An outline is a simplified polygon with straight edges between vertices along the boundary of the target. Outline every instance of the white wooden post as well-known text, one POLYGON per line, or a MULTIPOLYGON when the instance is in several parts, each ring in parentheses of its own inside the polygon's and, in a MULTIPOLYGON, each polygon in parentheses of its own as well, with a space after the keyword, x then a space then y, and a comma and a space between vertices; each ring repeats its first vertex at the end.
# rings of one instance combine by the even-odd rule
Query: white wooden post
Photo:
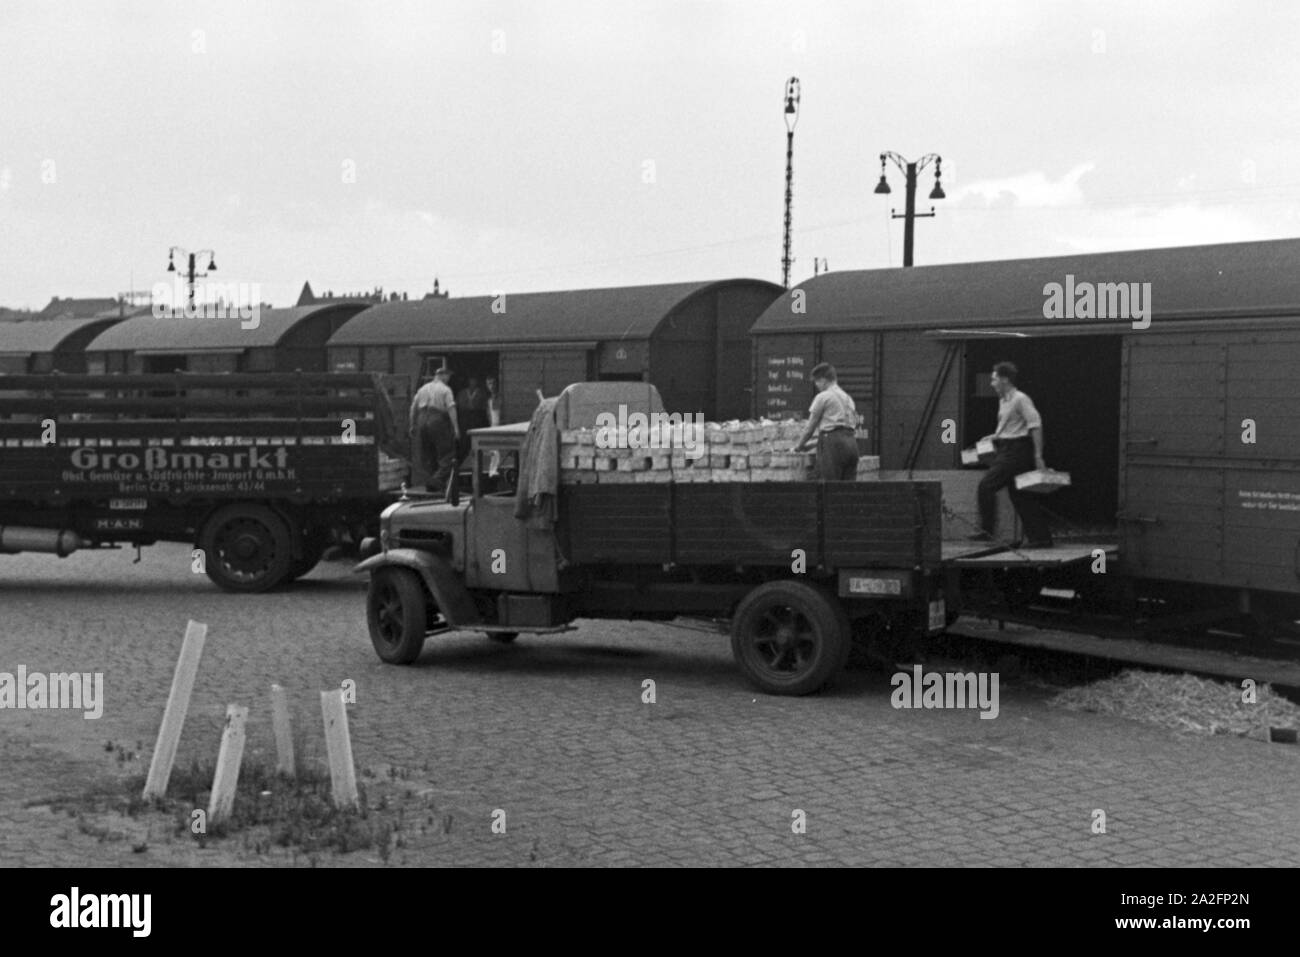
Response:
POLYGON ((274 735, 277 749, 277 773, 294 779, 296 772, 296 767, 290 720, 285 689, 277 684, 271 684, 271 700, 274 735))
POLYGON ((321 703, 334 804, 338 807, 355 807, 358 802, 358 795, 348 727, 346 707, 343 690, 321 691, 321 703))
POLYGON ((208 823, 214 823, 229 816, 233 807, 245 740, 245 724, 248 708, 230 703, 227 708, 226 723, 223 733, 212 788, 208 811, 208 823))
POLYGON ((165 795, 187 711, 206 635, 207 625, 190 620, 188 623, 154 750, 143 794, 145 798, 160 797, 165 795))

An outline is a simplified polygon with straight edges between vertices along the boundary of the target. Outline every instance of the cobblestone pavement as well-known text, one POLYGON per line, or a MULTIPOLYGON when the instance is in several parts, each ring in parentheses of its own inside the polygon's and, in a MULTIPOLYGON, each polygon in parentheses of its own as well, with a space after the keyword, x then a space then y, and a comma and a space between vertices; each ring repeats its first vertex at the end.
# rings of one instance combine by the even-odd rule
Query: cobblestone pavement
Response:
MULTIPOLYGON (((1231 738, 1199 738, 1110 717, 1049 710, 1042 690, 1003 680, 1000 715, 985 721, 973 711, 894 710, 887 674, 851 670, 832 692, 800 699, 760 696, 741 683, 724 638, 657 624, 585 622, 577 632, 498 645, 475 633, 431 640, 415 667, 381 665, 366 639, 362 583, 345 564, 326 563, 291 590, 260 596, 228 596, 188 570, 188 549, 164 544, 133 565, 129 553, 0 557, 0 672, 103 671, 106 705, 98 721, 69 712, 0 710, 0 865, 158 865, 307 863, 284 853, 256 853, 231 837, 200 848, 155 822, 98 827, 60 809, 58 798, 121 785, 128 773, 142 773, 157 730, 187 618, 208 623, 209 633, 178 762, 214 759, 227 702, 250 705, 246 762, 274 754, 265 692, 273 680, 288 687, 310 751, 321 754, 318 690, 355 680, 358 700, 350 709, 354 754, 364 782, 399 782, 394 799, 408 802, 410 826, 389 864, 654 865, 1295 865, 1300 857, 1300 748, 1231 738), (506 834, 491 833, 492 813, 505 810, 506 834), (1095 809, 1106 812, 1106 834, 1091 833, 1095 809), (656 704, 642 703, 643 680, 655 681, 656 704), (141 751, 131 762, 116 761, 114 746, 141 751), (450 813, 451 831, 425 825, 450 813), (806 834, 791 827, 799 810, 806 816, 806 834)), ((380 863, 372 850, 314 860, 339 867, 380 863)))

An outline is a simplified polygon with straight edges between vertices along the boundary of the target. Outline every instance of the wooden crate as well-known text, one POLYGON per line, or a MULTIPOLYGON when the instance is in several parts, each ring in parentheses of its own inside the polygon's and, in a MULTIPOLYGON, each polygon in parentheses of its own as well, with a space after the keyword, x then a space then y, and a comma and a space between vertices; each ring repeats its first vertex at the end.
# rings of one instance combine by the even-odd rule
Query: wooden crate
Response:
POLYGON ((962 450, 961 459, 963 466, 984 465, 991 464, 996 456, 996 450, 992 440, 982 439, 975 446, 962 450))
POLYGON ((1071 482, 1069 473, 1050 469, 1036 470, 1019 474, 1015 478, 1015 484, 1018 491, 1031 492, 1037 494, 1047 494, 1057 491, 1062 488, 1070 486, 1071 482))

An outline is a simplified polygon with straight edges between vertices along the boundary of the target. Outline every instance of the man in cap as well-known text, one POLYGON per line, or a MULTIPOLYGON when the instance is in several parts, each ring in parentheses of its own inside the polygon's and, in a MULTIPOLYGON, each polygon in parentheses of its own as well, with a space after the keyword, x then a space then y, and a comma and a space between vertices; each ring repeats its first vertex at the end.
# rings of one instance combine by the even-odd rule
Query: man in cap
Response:
POLYGON ((460 437, 460 428, 457 420, 455 397, 449 385, 452 371, 445 366, 436 371, 433 379, 421 387, 413 396, 410 411, 412 451, 425 471, 432 473, 426 486, 430 492, 445 493, 449 479, 457 464, 457 447, 460 437))

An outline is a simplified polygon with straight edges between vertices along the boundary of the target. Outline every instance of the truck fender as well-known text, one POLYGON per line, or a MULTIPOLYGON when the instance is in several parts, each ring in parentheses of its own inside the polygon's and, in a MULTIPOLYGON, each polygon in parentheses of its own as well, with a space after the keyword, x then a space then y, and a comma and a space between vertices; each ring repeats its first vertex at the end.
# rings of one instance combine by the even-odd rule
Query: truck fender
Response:
POLYGON ((448 563, 438 556, 419 549, 396 548, 368 558, 354 567, 354 573, 370 573, 382 567, 401 567, 410 569, 419 574, 449 626, 456 628, 467 628, 483 623, 476 607, 462 581, 448 563))

